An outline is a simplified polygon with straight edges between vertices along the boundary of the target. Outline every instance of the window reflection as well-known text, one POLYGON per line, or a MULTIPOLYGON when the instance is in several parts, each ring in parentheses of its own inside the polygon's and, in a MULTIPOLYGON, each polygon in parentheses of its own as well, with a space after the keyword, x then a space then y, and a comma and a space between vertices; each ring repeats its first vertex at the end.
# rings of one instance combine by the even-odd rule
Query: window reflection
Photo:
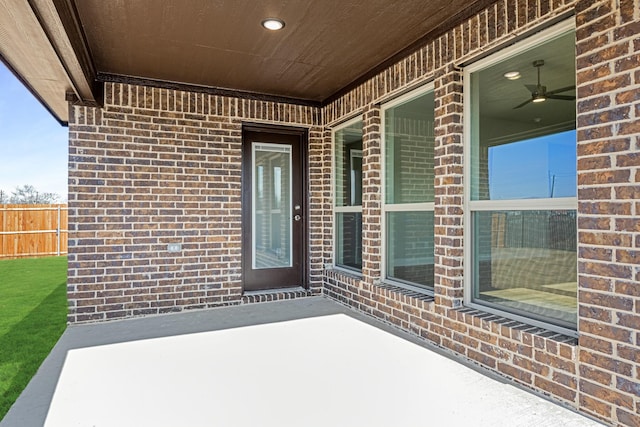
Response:
POLYGON ((434 190, 434 155, 435 137, 434 132, 435 110, 434 91, 428 91, 385 109, 384 113, 385 205, 386 247, 386 277, 400 285, 405 284, 432 290, 434 283, 434 216, 433 212, 434 190))
POLYGON ((575 197, 577 188, 576 177, 576 132, 572 130, 551 135, 489 147, 488 153, 489 187, 489 200, 496 200, 532 198, 546 198, 575 197))
POLYGON ((577 292, 576 211, 498 211, 476 212, 474 216, 474 239, 477 248, 474 260, 474 267, 476 279, 475 299, 517 314, 526 314, 534 318, 551 319, 556 323, 569 327, 575 327, 577 316, 577 292))
POLYGON ((336 131, 334 135, 335 177, 335 217, 336 229, 335 242, 336 246, 335 257, 336 265, 353 270, 361 270, 362 266, 362 150, 362 121, 357 121, 336 131))

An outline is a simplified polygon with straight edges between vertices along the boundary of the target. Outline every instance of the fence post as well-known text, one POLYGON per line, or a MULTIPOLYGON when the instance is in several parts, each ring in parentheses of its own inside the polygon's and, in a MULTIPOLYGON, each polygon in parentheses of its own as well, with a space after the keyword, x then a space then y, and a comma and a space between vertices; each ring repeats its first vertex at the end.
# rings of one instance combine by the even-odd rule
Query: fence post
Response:
POLYGON ((60 228, 61 218, 61 207, 62 206, 58 205, 57 210, 57 225, 56 229, 57 243, 57 255, 60 256, 61 238, 60 228))

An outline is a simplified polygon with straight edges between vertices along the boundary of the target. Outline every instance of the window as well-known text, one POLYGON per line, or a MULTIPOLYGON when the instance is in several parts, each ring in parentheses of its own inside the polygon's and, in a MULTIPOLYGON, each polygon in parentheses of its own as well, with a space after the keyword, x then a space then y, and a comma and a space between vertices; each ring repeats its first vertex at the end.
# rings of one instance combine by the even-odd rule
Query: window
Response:
POLYGON ((334 206, 335 218, 335 262, 336 266, 358 271, 362 269, 362 120, 355 120, 348 123, 334 131, 333 138, 334 142, 335 200, 334 206))
POLYGON ((467 218, 466 223, 467 246, 466 251, 467 303, 566 333, 573 333, 577 320, 577 275, 576 172, 575 33, 570 23, 563 23, 468 67, 465 71, 465 115, 467 134, 465 153, 467 218))
POLYGON ((384 190, 385 262, 385 275, 388 280, 404 285, 413 285, 422 289, 433 290, 434 277, 434 95, 430 86, 429 91, 421 90, 418 94, 412 93, 384 107, 383 112, 385 185, 384 190))

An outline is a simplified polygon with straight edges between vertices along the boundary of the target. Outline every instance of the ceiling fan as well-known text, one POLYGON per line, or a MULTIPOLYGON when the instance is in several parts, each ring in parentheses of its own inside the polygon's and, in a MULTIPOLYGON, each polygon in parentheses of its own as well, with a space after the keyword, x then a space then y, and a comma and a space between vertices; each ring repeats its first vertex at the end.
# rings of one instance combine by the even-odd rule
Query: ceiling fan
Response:
POLYGON ((575 85, 564 87, 550 91, 546 91, 546 86, 542 85, 540 81, 541 67, 544 66, 544 60, 536 60, 531 64, 537 68, 537 85, 526 84, 527 89, 531 92, 531 98, 513 108, 516 109, 520 108, 531 102, 537 103, 545 101, 546 99, 569 100, 575 100, 575 96, 565 95, 559 95, 560 93, 575 89, 575 85))

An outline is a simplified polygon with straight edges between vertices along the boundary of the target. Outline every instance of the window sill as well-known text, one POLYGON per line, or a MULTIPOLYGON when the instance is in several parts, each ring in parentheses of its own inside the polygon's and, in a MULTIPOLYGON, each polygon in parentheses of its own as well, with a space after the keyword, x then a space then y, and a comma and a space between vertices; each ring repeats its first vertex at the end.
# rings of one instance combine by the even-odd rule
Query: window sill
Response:
POLYGON ((578 331, 567 328, 540 321, 524 316, 522 316, 483 305, 469 302, 457 310, 461 312, 465 310, 471 310, 477 313, 481 313, 483 318, 492 317, 492 320, 498 322, 502 325, 507 325, 531 332, 548 334, 566 338, 566 342, 571 341, 577 341, 578 335, 578 331))
POLYGON ((434 300, 434 296, 432 291, 415 286, 410 285, 389 280, 384 280, 375 283, 374 285, 380 288, 389 290, 423 301, 428 301, 430 302, 434 300))
POLYGON ((338 266, 330 266, 327 268, 325 268, 325 272, 331 272, 349 277, 349 278, 361 280, 363 279, 363 275, 361 271, 354 270, 338 266))

